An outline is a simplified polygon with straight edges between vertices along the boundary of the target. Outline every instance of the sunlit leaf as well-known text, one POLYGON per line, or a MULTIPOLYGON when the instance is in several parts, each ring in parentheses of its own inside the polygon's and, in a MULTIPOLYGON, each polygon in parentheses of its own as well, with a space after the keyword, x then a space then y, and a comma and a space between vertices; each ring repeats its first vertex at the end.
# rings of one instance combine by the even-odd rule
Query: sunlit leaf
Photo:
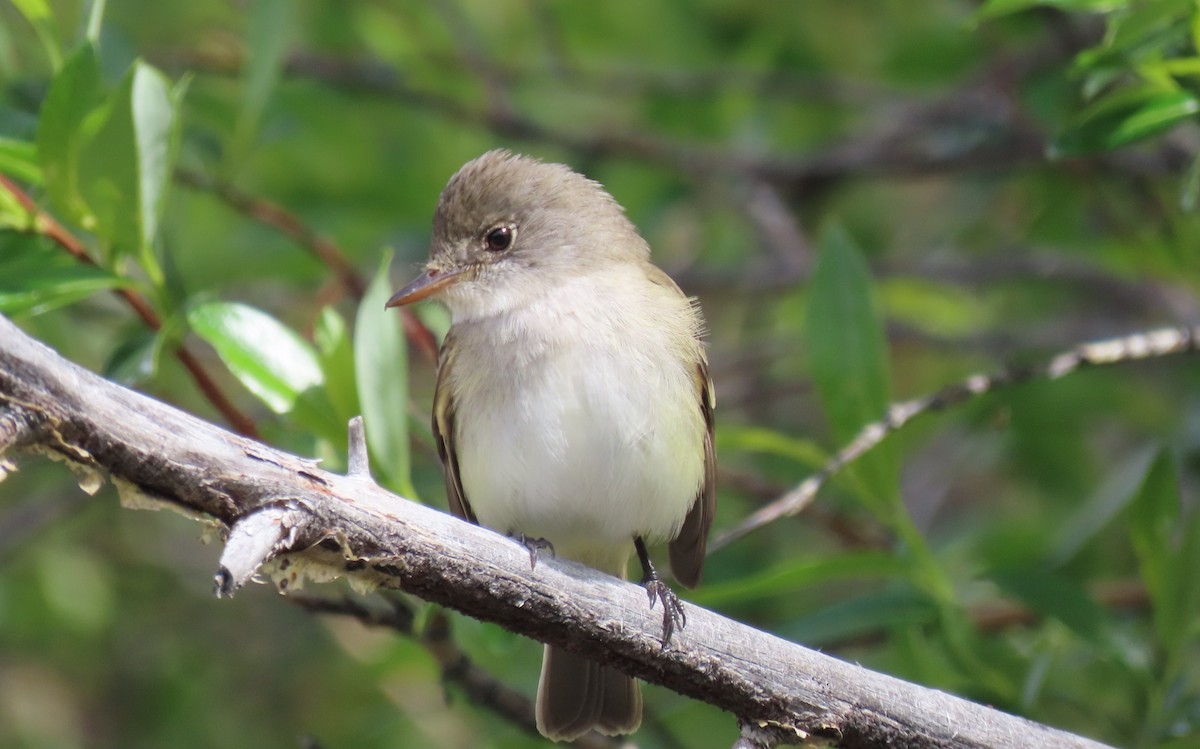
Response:
POLYGON ((1200 112, 1200 98, 1190 92, 1178 90, 1165 91, 1147 87, 1122 90, 1101 99, 1082 113, 1068 130, 1055 139, 1048 151, 1052 157, 1061 158, 1111 150, 1159 134, 1181 122, 1192 119, 1200 112))
POLYGON ((388 272, 393 253, 387 251, 359 306, 354 333, 354 349, 355 371, 359 401, 362 407, 368 445, 373 458, 371 467, 397 491, 408 498, 415 498, 415 491, 411 483, 410 450, 408 435, 408 394, 407 351, 398 311, 385 309, 385 304, 393 292, 388 272))
POLYGON ((274 412, 284 414, 292 410, 301 394, 322 384, 322 374, 317 354, 305 340, 267 313, 243 304, 226 302, 208 302, 188 309, 187 320, 193 331, 213 347, 229 369, 245 386, 274 412))
POLYGON ((173 141, 175 126, 175 102, 168 80, 154 68, 139 62, 135 64, 131 96, 132 118, 136 140, 139 181, 137 186, 140 199, 139 213, 141 227, 140 248, 152 247, 159 230, 159 221, 171 180, 173 141))
POLYGON ((14 229, 22 232, 26 232, 32 229, 36 218, 24 204, 11 192, 7 190, 0 190, 0 229, 14 229))
POLYGON ((106 5, 106 0, 92 0, 91 7, 88 18, 85 37, 91 44, 99 44, 100 31, 106 5))
POLYGON ((1037 8, 1052 8, 1066 12, 1081 12, 1106 13, 1125 8, 1130 4, 1130 0, 988 0, 972 15, 971 20, 974 24, 1037 8))
POLYGON ((0 173, 9 175, 21 181, 36 185, 42 183, 42 173, 38 162, 37 149, 34 143, 4 137, 0 137, 0 173))
POLYGON ((891 277, 879 286, 880 298, 888 318, 907 323, 936 336, 963 336, 985 327, 992 317, 977 294, 973 294, 959 285, 938 282, 930 279, 907 276, 891 277))
POLYGON ((997 17, 1039 7, 1047 7, 1070 12, 1108 12, 1129 6, 1129 0, 987 0, 977 12, 977 17, 981 19, 997 17))
POLYGON ((166 79, 158 71, 137 61, 101 109, 89 115, 84 125, 85 142, 79 161, 81 191, 96 218, 97 231, 110 247, 122 252, 143 253, 143 261, 158 232, 158 224, 170 178, 175 122, 175 103, 166 79))
POLYGON ((1113 15, 1110 20, 1102 47, 1107 51, 1120 53, 1127 52, 1132 48, 1146 44, 1147 40, 1157 38, 1165 44, 1168 38, 1186 38, 1188 30, 1183 21, 1196 10, 1194 0, 1156 0, 1152 2, 1126 3, 1127 11, 1113 15))
POLYGON ((816 468, 825 464, 830 458, 829 453, 811 440, 797 438, 770 429, 732 424, 716 432, 715 439, 719 452, 724 453, 728 451, 753 453, 770 454, 796 461, 811 468, 816 468))

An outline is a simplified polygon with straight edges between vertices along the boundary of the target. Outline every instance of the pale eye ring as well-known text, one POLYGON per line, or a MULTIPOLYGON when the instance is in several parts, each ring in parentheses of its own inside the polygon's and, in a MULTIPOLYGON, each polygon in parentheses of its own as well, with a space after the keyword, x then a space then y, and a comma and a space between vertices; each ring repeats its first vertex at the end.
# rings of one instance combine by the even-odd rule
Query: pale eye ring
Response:
POLYGON ((493 252, 502 252, 507 250, 511 247, 515 234, 514 228, 509 225, 500 225, 489 230, 484 237, 484 248, 493 252))

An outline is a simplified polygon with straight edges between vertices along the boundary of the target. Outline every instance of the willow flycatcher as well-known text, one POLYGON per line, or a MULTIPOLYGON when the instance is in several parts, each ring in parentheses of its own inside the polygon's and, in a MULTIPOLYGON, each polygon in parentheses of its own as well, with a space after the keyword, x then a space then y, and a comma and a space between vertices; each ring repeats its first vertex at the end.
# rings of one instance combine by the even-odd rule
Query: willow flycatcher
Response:
MULTIPOLYGON (((664 604, 664 638, 669 636, 679 602, 657 578, 646 553, 646 542, 669 541, 671 568, 677 581, 691 588, 699 582, 714 508, 713 391, 701 337, 703 322, 698 308, 650 258, 650 249, 614 199, 597 183, 564 166, 493 150, 464 165, 450 180, 436 205, 430 256, 423 273, 389 300, 389 307, 432 297, 448 306, 453 322, 441 349, 432 422, 442 460, 450 508, 456 516, 523 539, 536 561, 536 544, 547 543, 559 555, 624 578, 629 558, 636 549, 651 598, 664 604)), ((631 733, 641 724, 642 698, 636 680, 558 648, 546 646, 536 704, 537 728, 548 738, 567 741, 593 728, 607 734, 631 733)))

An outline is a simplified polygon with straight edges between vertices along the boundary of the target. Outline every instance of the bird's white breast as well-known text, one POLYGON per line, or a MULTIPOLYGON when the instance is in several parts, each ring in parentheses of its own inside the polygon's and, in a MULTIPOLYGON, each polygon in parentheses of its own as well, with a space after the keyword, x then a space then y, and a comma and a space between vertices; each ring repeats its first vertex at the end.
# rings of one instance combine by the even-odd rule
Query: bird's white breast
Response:
POLYGON ((456 362, 449 383, 454 401, 458 456, 463 490, 480 523, 496 530, 546 538, 563 555, 620 573, 635 536, 661 540, 675 536, 703 481, 704 426, 695 376, 694 313, 684 298, 651 285, 635 266, 627 277, 611 272, 603 279, 584 277, 564 283, 536 302, 481 320, 456 321, 456 362))

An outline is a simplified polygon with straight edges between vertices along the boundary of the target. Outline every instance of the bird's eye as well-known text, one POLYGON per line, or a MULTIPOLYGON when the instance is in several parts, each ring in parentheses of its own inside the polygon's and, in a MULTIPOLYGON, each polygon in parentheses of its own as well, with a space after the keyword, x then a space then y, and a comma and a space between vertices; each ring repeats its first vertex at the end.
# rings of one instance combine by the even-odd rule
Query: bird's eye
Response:
POLYGON ((514 232, 512 227, 508 226, 499 226, 490 230, 485 237, 485 246, 487 250, 495 252, 502 252, 510 248, 513 240, 514 232))

